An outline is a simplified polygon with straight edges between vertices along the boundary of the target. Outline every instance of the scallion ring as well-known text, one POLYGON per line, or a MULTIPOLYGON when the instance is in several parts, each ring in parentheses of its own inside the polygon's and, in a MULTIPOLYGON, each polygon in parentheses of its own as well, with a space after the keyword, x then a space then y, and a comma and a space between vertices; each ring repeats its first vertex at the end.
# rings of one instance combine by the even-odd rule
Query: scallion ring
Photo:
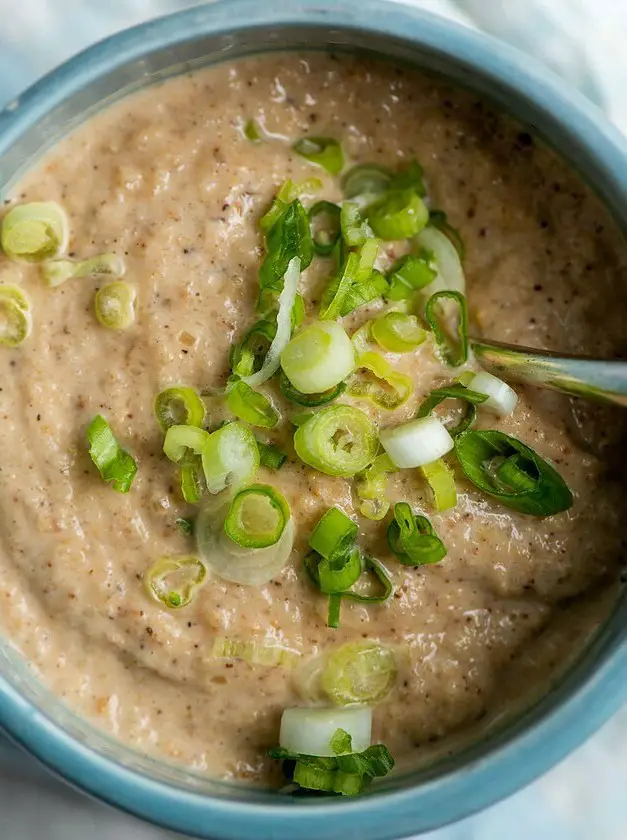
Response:
POLYGON ((16 347, 23 343, 29 336, 32 330, 32 319, 29 301, 19 287, 4 284, 0 289, 0 346, 11 347, 16 347))
POLYGON ((366 414, 357 408, 346 405, 330 405, 322 408, 297 429, 294 436, 294 444, 297 455, 307 464, 329 475, 348 477, 362 471, 373 461, 378 449, 378 437, 376 428, 366 414))
POLYGON ((251 425, 268 428, 273 428, 279 421, 280 415, 269 399, 263 394, 254 390, 243 381, 239 380, 234 383, 227 389, 226 404, 228 408, 233 414, 251 425))
POLYGON ((137 470, 137 464, 131 455, 120 446, 108 422, 101 415, 97 415, 90 423, 86 430, 86 436, 89 443, 89 453, 102 478, 106 482, 110 482, 115 490, 122 493, 127 493, 130 489, 137 470))
POLYGON ((355 397, 368 399, 380 408, 387 410, 394 410, 404 404, 413 393, 414 386, 411 378, 394 370, 384 357, 374 352, 366 352, 359 355, 357 364, 356 377, 349 383, 348 394, 355 397))
POLYGON ((317 571, 320 591, 324 594, 331 595, 342 593, 348 589, 358 580, 362 573, 362 561, 361 554, 358 548, 355 547, 331 559, 321 558, 318 564, 317 571))
POLYGON ((407 502, 400 502, 394 505, 394 519, 389 525, 387 535, 390 548, 397 558, 403 565, 412 566, 424 565, 437 563, 446 556, 446 548, 435 532, 431 523, 425 516, 414 514, 407 502))
POLYGON ((70 279, 104 275, 122 277, 125 273, 125 265, 124 260, 113 253, 104 253, 94 257, 78 261, 67 259, 57 259, 44 262, 41 267, 41 273, 45 283, 50 287, 56 287, 70 279))
POLYGON ((282 452, 276 447, 258 440, 257 444, 259 452, 260 461, 260 465, 274 471, 280 470, 287 458, 286 454, 282 452))
POLYGON ((342 204, 340 218, 341 233, 343 240, 349 248, 356 248, 364 244, 367 239, 375 237, 371 227, 363 217, 359 206, 356 202, 346 201, 342 204))
POLYGON ((166 389, 158 394, 155 400, 154 410, 158 423, 164 432, 173 425, 187 425, 201 427, 204 421, 206 412, 205 405, 198 393, 192 388, 184 386, 175 386, 166 389))
POLYGON ((205 582, 206 576, 206 566, 195 556, 181 556, 179 557, 165 557, 156 562, 144 575, 144 581, 148 594, 155 600, 170 609, 178 609, 188 606, 191 602, 197 588, 205 582))
POLYGON ((486 395, 466 387, 461 384, 454 384, 433 390, 421 404, 416 415, 419 418, 428 417, 439 404, 448 399, 454 399, 462 401, 465 405, 465 411, 459 422, 453 427, 448 427, 449 434, 454 437, 460 434, 473 424, 476 416, 476 406, 483 403, 488 399, 486 395))
POLYGON ((277 331, 276 323, 267 319, 262 319, 253 325, 244 336, 241 342, 232 347, 230 353, 230 363, 233 374, 241 377, 248 376, 260 370, 277 331))
POLYGON ((272 486, 260 484, 253 484, 238 492, 233 499, 225 519, 224 528, 226 535, 234 542, 243 547, 258 549, 275 545, 279 540, 291 516, 289 506, 284 496, 272 486))
POLYGON ((368 588, 362 586, 343 592, 341 597, 363 603, 386 603, 393 594, 393 583, 383 564, 371 556, 365 555, 362 558, 363 572, 358 584, 367 583, 368 588), (371 592, 373 587, 381 591, 377 592, 371 592))
POLYGON ((322 690, 330 700, 339 705, 345 705, 357 703, 375 704, 383 700, 393 688, 397 675, 396 657, 392 649, 372 641, 360 641, 343 645, 331 652, 320 674, 320 684, 322 690))
POLYGON ((411 300, 416 292, 431 285, 437 276, 437 272, 433 267, 427 253, 423 251, 418 255, 407 255, 401 258, 394 263, 387 275, 388 287, 386 298, 391 301, 411 300))
POLYGON ((364 517, 376 521, 383 519, 389 510, 389 502, 386 496, 387 486, 387 474, 398 470, 386 453, 377 456, 369 467, 356 477, 355 490, 359 500, 359 511, 364 517))
POLYGON ((376 236, 386 241, 400 240, 415 236, 428 224, 429 212, 423 200, 414 190, 404 189, 387 193, 368 206, 366 210, 366 216, 371 228, 376 236))
POLYGON ((413 351, 426 340, 427 333, 419 324, 416 316, 392 311, 372 321, 371 332, 373 337, 380 346, 385 350, 396 353, 405 353, 413 351))
POLYGON ((435 228, 449 238, 457 251, 460 259, 463 261, 465 257, 465 246, 461 235, 458 229, 449 224, 447 215, 444 211, 438 210, 430 210, 429 225, 435 228))
POLYGON ((94 300, 94 306, 96 318, 104 327, 114 330, 123 330, 131 326, 135 319, 135 289, 124 281, 116 281, 102 287, 96 294, 94 300))
POLYGON ((208 491, 212 494, 218 494, 227 487, 237 488, 252 481, 259 467, 259 450, 253 433, 240 422, 236 421, 228 424, 210 434, 202 449, 203 468, 208 491))
POLYGON ((316 322, 306 327, 287 343, 281 354, 281 366, 290 383, 303 394, 319 394, 336 387, 352 372, 355 362, 355 353, 350 339, 341 325, 336 322, 316 322))
POLYGON ((279 387, 282 394, 287 400, 301 406, 310 407, 316 407, 333 401, 339 397, 346 389, 346 384, 343 382, 338 383, 337 385, 319 393, 307 394, 303 393, 294 387, 282 370, 279 377, 279 387))
POLYGON ((54 257, 66 251, 69 238, 69 224, 64 210, 54 202, 34 202, 15 206, 7 212, 2 221, 0 229, 0 240, 2 248, 7 257, 14 260, 32 262, 40 262, 54 257))
POLYGON ((341 235, 341 211, 339 206, 329 201, 318 201, 308 210, 314 249, 318 255, 327 256, 332 253, 341 235))
POLYGON ((443 459, 439 459, 428 464, 424 465, 420 468, 424 477, 428 483, 433 495, 434 505, 437 511, 443 511, 455 507, 457 503, 457 494, 454 475, 452 471, 443 459))
POLYGON ((454 441, 443 423, 435 416, 414 419, 398 426, 383 429, 380 434, 380 442, 393 463, 401 469, 409 469, 431 463, 446 454, 454 448, 454 441))
POLYGON ((336 175, 340 173, 344 165, 344 157, 341 145, 338 141, 333 138, 325 137, 306 137, 297 141, 292 148, 296 153, 310 162, 323 168, 332 175, 336 175))
POLYGON ((327 560, 332 560, 346 553, 355 541, 358 530, 357 524, 337 507, 332 507, 323 515, 316 525, 309 540, 310 547, 327 560))
POLYGON ((392 172, 387 168, 373 163, 357 164, 346 172, 342 179, 342 188, 346 199, 358 199, 370 203, 388 190, 392 180, 392 172))
POLYGON ((467 362, 469 349, 468 330, 468 311, 465 295, 455 291, 439 291, 432 295, 427 302, 425 310, 425 317, 434 334, 439 351, 444 361, 451 367, 457 367, 467 362), (444 307, 448 301, 452 301, 457 309, 457 322, 455 330, 456 338, 451 335, 451 330, 447 329, 446 323, 450 314, 444 307))

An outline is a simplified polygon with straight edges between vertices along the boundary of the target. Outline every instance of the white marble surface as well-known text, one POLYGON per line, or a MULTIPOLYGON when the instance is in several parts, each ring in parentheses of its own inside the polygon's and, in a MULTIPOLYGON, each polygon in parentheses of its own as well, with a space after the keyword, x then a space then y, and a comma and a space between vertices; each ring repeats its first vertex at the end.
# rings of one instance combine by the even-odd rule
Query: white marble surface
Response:
MULTIPOLYGON (((627 709, 623 710, 583 747, 555 769, 523 791, 477 816, 425 836, 425 840, 626 840, 627 831, 627 709)), ((553 67, 608 111, 612 119, 627 133, 627 53, 624 36, 627 31, 627 0, 433 0, 413 0, 417 5, 479 27, 520 46, 553 67)), ((10 99, 47 70, 86 45, 110 33, 161 13, 193 5, 189 0, 22 0, 0 0, 0 104, 10 99)), ((0 745, 0 840, 128 840, 164 840, 175 836, 141 823, 93 801, 69 788, 12 747, 0 745)))

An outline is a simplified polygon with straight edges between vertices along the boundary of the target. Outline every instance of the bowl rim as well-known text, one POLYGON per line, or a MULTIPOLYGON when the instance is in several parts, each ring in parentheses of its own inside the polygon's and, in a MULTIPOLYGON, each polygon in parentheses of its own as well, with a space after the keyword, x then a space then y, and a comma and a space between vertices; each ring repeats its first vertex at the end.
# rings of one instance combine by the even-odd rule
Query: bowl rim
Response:
MULTIPOLYGON (((260 804, 183 790, 125 767, 73 738, 0 676, 0 724, 10 737, 60 776, 83 791, 157 825, 198 837, 237 840, 283 838, 291 833, 305 840, 358 836, 364 840, 388 840, 426 831, 466 817, 515 792, 551 767, 598 729, 627 697, 627 639, 619 640, 612 651, 602 653, 582 684, 546 716, 478 760, 414 787, 380 792, 353 800, 260 804)), ((175 44, 205 36, 276 25, 327 25, 377 36, 386 35, 450 55, 479 70, 483 76, 511 89, 512 94, 526 99, 546 113, 600 165, 602 173, 627 206, 627 142, 595 106, 551 72, 522 53, 490 37, 408 5, 382 0, 221 0, 146 22, 114 35, 80 53, 43 78, 0 113, 0 155, 44 115, 74 93, 119 66, 175 44)))

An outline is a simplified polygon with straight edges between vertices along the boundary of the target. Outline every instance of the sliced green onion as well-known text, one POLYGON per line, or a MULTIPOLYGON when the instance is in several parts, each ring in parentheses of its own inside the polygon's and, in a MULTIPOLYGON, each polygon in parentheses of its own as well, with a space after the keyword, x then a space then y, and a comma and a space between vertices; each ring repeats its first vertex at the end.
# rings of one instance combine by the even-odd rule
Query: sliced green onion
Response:
POLYGON ((431 463, 451 451, 455 445, 453 439, 441 421, 435 415, 422 418, 418 418, 396 427, 387 428, 381 431, 380 436, 381 443, 393 463, 401 469, 418 467, 431 463))
POLYGON ((311 163, 319 166, 323 168, 332 175, 336 175, 340 173, 344 165, 344 158, 342 148, 339 142, 333 138, 325 137, 306 137, 297 141, 292 147, 295 152, 306 159, 311 163))
POLYGON ((131 326, 135 319, 135 289, 124 281, 117 281, 106 285, 97 291, 94 300, 94 307, 97 320, 106 328, 116 330, 122 330, 131 326))
POLYGON ((335 755, 340 755, 350 753, 352 752, 352 738, 349 733, 342 729, 337 729, 330 741, 330 746, 335 755))
POLYGON ((276 447, 257 440, 260 459, 260 465, 277 472, 282 467, 287 458, 287 456, 276 447))
POLYGON ((342 596, 338 593, 334 593, 329 596, 328 603, 328 607, 327 626, 332 629, 336 629, 339 627, 341 614, 342 596))
POLYGON ((426 193, 423 177, 423 168, 414 158, 393 174, 390 186, 390 190, 401 190, 410 189, 416 192, 420 197, 424 197, 426 193))
POLYGON ((109 424, 101 415, 97 415, 90 423, 86 430, 86 435, 89 445, 89 455, 99 471, 102 478, 105 482, 110 482, 115 490, 122 493, 127 493, 130 489, 137 470, 137 465, 133 457, 120 446, 109 424))
POLYGON ((257 549, 275 545, 279 540, 291 515, 287 501, 281 493, 269 485, 253 484, 237 493, 233 499, 224 523, 224 529, 227 536, 240 546, 257 549))
POLYGON ((416 236, 416 244, 421 251, 429 255, 429 262, 436 271, 436 275, 431 285, 424 292, 430 294, 439 291, 454 291, 465 294, 465 276, 459 255, 449 238, 439 230, 430 224, 416 236))
POLYGON ((201 458, 195 455, 187 456, 181 465, 181 492, 185 501, 194 504, 200 502, 205 488, 201 458))
POLYGON ((259 224, 262 231, 267 234, 274 225, 282 216, 285 212, 289 204, 301 196, 307 194, 314 194, 323 188, 323 182, 317 178, 310 178, 303 181, 294 183, 289 179, 282 185, 272 202, 271 206, 261 219, 259 224))
POLYGON ((333 387, 321 392, 312 394, 307 394, 303 393, 294 387, 282 370, 279 379, 279 385, 282 395, 290 401, 296 404, 307 407, 316 407, 333 401, 343 393, 346 389, 346 385, 343 381, 333 387))
POLYGON ((252 387, 260 385, 276 373, 281 363, 281 355, 289 341, 292 329, 292 314, 297 295, 297 288, 300 276, 300 269, 301 263, 299 258, 295 257, 290 262, 285 273, 283 288, 279 296, 276 333, 264 359, 261 368, 243 379, 247 385, 252 387))
POLYGON ((206 578, 206 567, 197 557, 191 556, 164 557, 153 565, 144 575, 144 582, 148 593, 154 600, 171 609, 183 608, 191 603, 197 588, 203 584, 206 578))
POLYGON ((209 443, 210 435, 207 431, 196 426, 186 425, 174 425, 167 428, 163 446, 164 453, 173 463, 182 464, 192 454, 202 457, 209 443))
POLYGON ((364 571, 358 583, 361 584, 365 579, 370 578, 370 583, 367 590, 361 588, 344 591, 340 596, 345 598, 363 603, 384 603, 388 601, 393 592, 393 586, 391 578, 384 567, 379 561, 372 557, 365 555, 362 559, 364 571), (374 594, 372 592, 373 585, 380 591, 374 594))
POLYGON ((306 327, 287 343, 281 354, 280 362, 286 376, 295 389, 304 394, 319 394, 334 388, 352 372, 355 364, 355 353, 350 339, 341 325, 336 322, 329 321, 314 323, 306 327))
POLYGON ((376 457, 378 446, 377 429, 365 413, 355 407, 344 405, 330 405, 322 408, 297 429, 294 436, 294 444, 297 455, 308 465, 329 475, 348 477, 364 470, 376 457))
POLYGON ((341 594, 357 582, 362 573, 362 561, 359 549, 354 548, 331 559, 320 558, 317 569, 320 592, 329 595, 341 594))
POLYGON ((444 361, 451 367, 457 367, 465 363, 468 358, 469 343, 468 338, 468 313, 465 295, 455 291, 439 291, 432 295, 427 302, 425 312, 425 317, 434 334, 439 351, 444 361), (455 305, 457 310, 456 338, 452 336, 444 323, 449 314, 442 308, 442 302, 451 300, 455 305))
POLYGON ((253 665, 291 669, 295 667, 301 658, 301 654, 297 651, 273 642, 269 642, 253 640, 243 640, 224 637, 219 637, 214 640, 211 654, 212 658, 219 659, 241 660, 253 665))
POLYGON ((515 410, 518 400, 518 396, 514 390, 505 382, 492 374, 482 371, 474 375, 469 383, 473 390, 478 392, 486 396, 485 401, 481 404, 483 408, 498 415, 505 416, 511 414, 515 410))
POLYGON ((192 536, 194 532, 194 520, 191 518, 186 518, 180 517, 175 520, 175 524, 176 524, 179 531, 183 536, 192 536))
POLYGON ((328 201, 319 201, 312 206, 308 212, 311 227, 311 231, 314 250, 318 255, 327 256, 332 252, 341 236, 341 211, 339 206, 328 201))
POLYGON ((320 676, 322 690, 335 704, 344 705, 357 703, 376 704, 385 698, 393 688, 397 675, 396 657, 391 649, 371 641, 362 641, 343 645, 331 653, 320 676))
POLYGON ((194 389, 183 386, 175 386, 160 392, 156 398, 154 408, 157 421, 164 432, 173 425, 188 425, 201 427, 204 421, 206 410, 205 405, 199 395, 194 389))
POLYGON ((252 432, 240 422, 236 421, 228 424, 210 434, 201 452, 204 472, 208 491, 212 494, 218 494, 227 487, 236 488, 248 483, 252 480, 259 467, 260 459, 257 443, 252 432))
POLYGON ((414 566, 438 563, 447 554, 446 549, 427 518, 413 513, 408 503, 401 502, 394 505, 394 519, 389 525, 387 535, 390 548, 397 558, 403 565, 414 566))
POLYGON ((468 430, 456 438, 455 449, 461 468, 468 479, 480 489, 509 508, 523 513, 542 517, 557 514, 569 509, 573 504, 573 496, 563 479, 551 464, 519 440, 502 432, 492 430, 486 431, 468 430))
POLYGON ((334 320, 340 316, 344 308, 347 297, 355 282, 359 261, 357 254, 352 252, 347 257, 337 273, 333 276, 322 294, 319 313, 319 319, 324 320, 334 320))
POLYGON ((457 503, 457 494, 454 476, 453 472, 441 458, 429 464, 426 464, 421 467, 422 474, 427 481, 433 494, 435 507, 438 512, 442 511, 455 507, 457 503))
POLYGON ((248 119, 244 125, 243 130, 244 137, 248 140, 254 143, 260 142, 262 138, 257 122, 253 118, 248 119))
POLYGON ((372 719, 372 708, 364 705, 341 708, 319 708, 301 707, 285 709, 282 716, 279 739, 280 747, 291 753, 312 756, 335 756, 334 750, 331 746, 331 741, 338 728, 349 734, 353 750, 360 752, 369 747, 371 741, 372 719))
POLYGON ((225 534, 224 524, 229 507, 229 501, 220 497, 212 500, 198 515, 195 531, 199 555, 213 573, 224 580, 248 586, 262 586, 278 576, 283 569, 291 553, 294 540, 294 530, 293 517, 289 518, 281 536, 275 544, 264 548, 254 548, 242 547, 225 534))
POLYGON ((303 271, 311 264, 314 254, 308 216, 301 203, 296 198, 282 210, 267 233, 266 244, 267 252, 259 272, 259 297, 257 307, 260 311, 269 311, 275 307, 277 297, 283 289, 287 271, 294 260, 300 259, 299 271, 303 271))
POLYGON ((430 210, 429 225, 434 227, 449 238, 457 251, 459 258, 463 261, 465 257, 465 246, 461 235, 458 229, 450 225, 447 215, 444 211, 438 210, 430 210))
POLYGON ((427 253, 423 251, 419 256, 407 255, 396 261, 390 270, 387 279, 390 287, 385 296, 391 301, 410 300, 415 292, 431 284, 437 276, 437 272, 432 266, 427 253))
POLYGON ((390 352, 401 353, 411 352, 426 340, 427 333, 420 326, 415 316, 392 311, 372 321, 371 332, 373 337, 382 348, 390 352))
POLYGON ((387 474, 397 469, 387 454, 383 454, 376 457, 372 464, 362 473, 356 477, 355 489, 360 501, 359 506, 360 513, 367 518, 376 521, 383 519, 389 510, 389 502, 386 497, 387 485, 387 474))
MULTIPOLYGON (((359 282, 354 282, 347 294, 344 300, 341 311, 341 315, 346 316, 358 308, 386 295, 389 287, 388 281, 382 273, 377 270, 373 270, 367 278, 359 282)), ((377 240, 367 240, 366 242, 373 241, 377 240)))
POLYGON ((363 245, 366 240, 373 237, 373 231, 367 221, 362 217, 359 205, 355 202, 345 201, 342 205, 341 209, 340 220, 341 234, 346 245, 350 248, 355 248, 363 245))
POLYGON ((465 403, 466 410, 460 421, 456 426, 447 428, 452 438, 463 432, 473 424, 476 416, 476 405, 484 403, 488 399, 486 395, 466 387, 461 384, 455 384, 433 390, 427 397, 420 406, 416 416, 420 418, 429 416, 440 403, 447 399, 456 399, 465 403))
POLYGON ((275 322, 264 319, 254 324, 247 332, 240 343, 232 346, 230 353, 230 363, 233 374, 243 377, 253 374, 261 368, 270 346, 276 335, 277 327, 275 322))
POLYGON ((57 287, 69 279, 93 276, 109 275, 121 278, 125 273, 125 264, 122 258, 113 253, 104 253, 94 257, 79 261, 67 259, 57 259, 44 262, 41 267, 41 273, 45 283, 50 287, 57 287))
POLYGON ((310 547, 327 560, 332 560, 346 553, 354 542, 358 531, 357 525, 338 508, 332 507, 323 515, 315 527, 309 540, 310 547))
POLYGON ((417 193, 410 189, 404 189, 387 193, 367 207, 366 211, 367 219, 375 235, 381 239, 388 241, 399 240, 415 236, 424 228, 428 221, 429 212, 423 201, 417 193))
POLYGON ((305 424, 310 418, 314 416, 314 412, 302 412, 291 416, 290 421, 294 426, 298 427, 305 424))
POLYGON ((342 179, 342 187, 346 199, 359 199, 363 202, 370 203, 388 190, 392 181, 392 173, 388 168, 370 163, 356 165, 346 172, 342 179))
POLYGON ((279 414, 270 401, 264 394, 255 391, 245 382, 241 380, 232 384, 227 391, 226 404, 229 410, 238 417, 252 425, 269 428, 275 427, 280 418, 279 414))
POLYGON ((32 330, 32 320, 29 302, 22 290, 15 286, 3 285, 0 289, 0 346, 17 347, 28 338, 32 330))
POLYGON ((2 248, 8 259, 37 262, 52 258, 65 251, 69 238, 69 224, 64 210, 55 202, 33 202, 12 207, 3 218, 0 230, 0 240, 2 248))
POLYGON ((387 360, 377 353, 371 352, 366 352, 359 355, 357 365, 358 378, 351 381, 348 388, 348 394, 355 397, 368 399, 381 408, 387 410, 394 410, 404 404, 412 394, 414 389, 413 381, 409 376, 396 372, 387 361, 387 360))

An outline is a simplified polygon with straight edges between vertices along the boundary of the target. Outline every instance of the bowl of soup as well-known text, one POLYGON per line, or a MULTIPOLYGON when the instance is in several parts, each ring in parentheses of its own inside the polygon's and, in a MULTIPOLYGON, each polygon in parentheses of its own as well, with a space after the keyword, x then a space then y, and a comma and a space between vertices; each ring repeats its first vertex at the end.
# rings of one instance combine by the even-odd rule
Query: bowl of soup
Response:
POLYGON ((0 557, 1 633, 0 723, 9 736, 82 790, 157 824, 198 837, 396 838, 434 828, 477 811, 534 779, 594 731, 624 700, 625 645, 622 595, 625 419, 620 411, 505 382, 483 371, 471 354, 470 336, 605 358, 625 356, 627 249, 623 237, 627 188, 625 145, 594 108, 542 69, 490 40, 403 5, 384 2, 240 2, 217 2, 140 26, 93 47, 43 80, 0 114, 0 441, 0 557))

